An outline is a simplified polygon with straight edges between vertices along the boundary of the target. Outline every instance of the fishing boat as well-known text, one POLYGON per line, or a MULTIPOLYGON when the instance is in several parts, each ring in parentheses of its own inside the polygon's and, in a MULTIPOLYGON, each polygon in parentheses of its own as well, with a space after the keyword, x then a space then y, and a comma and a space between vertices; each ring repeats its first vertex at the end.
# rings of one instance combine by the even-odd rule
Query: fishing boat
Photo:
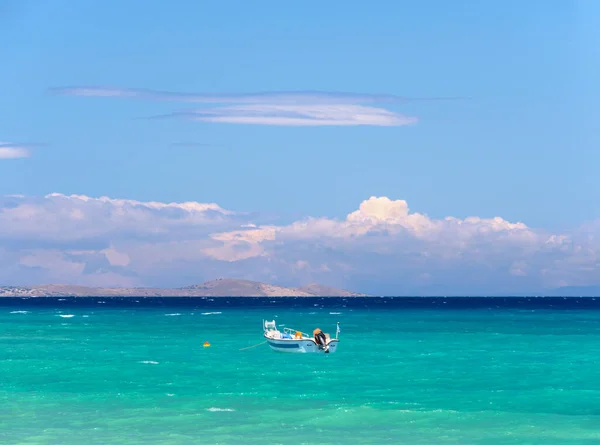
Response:
POLYGON ((264 337, 272 350, 282 352, 305 353, 331 353, 336 351, 339 341, 339 321, 336 327, 336 337, 331 339, 329 334, 316 329, 313 337, 308 336, 305 332, 286 327, 281 332, 277 327, 275 321, 267 321, 263 320, 264 337))

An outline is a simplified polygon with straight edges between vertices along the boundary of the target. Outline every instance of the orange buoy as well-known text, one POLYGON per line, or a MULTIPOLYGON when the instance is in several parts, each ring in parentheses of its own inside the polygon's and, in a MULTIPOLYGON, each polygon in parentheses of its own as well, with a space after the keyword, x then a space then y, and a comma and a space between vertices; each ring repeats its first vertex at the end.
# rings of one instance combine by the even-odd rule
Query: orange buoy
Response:
POLYGON ((206 347, 210 347, 210 343, 208 342, 204 342, 204 345, 202 346, 206 347))

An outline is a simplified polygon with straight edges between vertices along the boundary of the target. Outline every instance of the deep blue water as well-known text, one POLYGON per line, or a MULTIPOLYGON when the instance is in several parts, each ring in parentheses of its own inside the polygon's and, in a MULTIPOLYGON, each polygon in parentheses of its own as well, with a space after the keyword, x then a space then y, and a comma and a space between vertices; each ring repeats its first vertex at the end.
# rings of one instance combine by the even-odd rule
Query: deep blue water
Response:
POLYGON ((600 297, 512 297, 507 297, 8 297, 0 298, 0 307, 28 306, 33 307, 47 307, 66 306, 82 308, 87 307, 97 307, 98 303, 111 307, 158 307, 205 308, 225 307, 236 308, 258 308, 268 305, 284 308, 308 308, 316 306, 331 308, 341 307, 379 310, 384 308, 397 309, 447 309, 454 310, 487 309, 491 310, 500 309, 595 310, 600 310, 600 297))

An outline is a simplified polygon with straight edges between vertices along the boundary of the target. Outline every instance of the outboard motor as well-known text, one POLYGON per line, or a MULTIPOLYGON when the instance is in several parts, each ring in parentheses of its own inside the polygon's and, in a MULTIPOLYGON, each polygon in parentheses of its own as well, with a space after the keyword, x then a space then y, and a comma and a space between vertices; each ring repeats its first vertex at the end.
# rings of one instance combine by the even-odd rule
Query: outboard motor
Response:
POLYGON ((327 344, 327 340, 325 334, 321 331, 322 330, 318 328, 313 331, 315 341, 319 348, 320 349, 325 350, 325 353, 329 353, 329 348, 327 344))

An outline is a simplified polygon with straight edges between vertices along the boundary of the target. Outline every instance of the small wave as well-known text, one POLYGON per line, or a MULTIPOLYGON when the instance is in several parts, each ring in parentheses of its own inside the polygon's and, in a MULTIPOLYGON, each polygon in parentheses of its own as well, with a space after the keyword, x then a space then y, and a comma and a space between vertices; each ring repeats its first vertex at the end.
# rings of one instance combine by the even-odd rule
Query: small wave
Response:
POLYGON ((25 314, 29 313, 29 311, 25 311, 21 310, 22 311, 12 311, 9 313, 14 314, 25 314))
POLYGON ((455 410, 447 409, 435 409, 431 410, 423 409, 396 409, 395 411, 399 413, 414 414, 440 414, 438 413, 447 414, 459 414, 462 412, 455 410))
POLYGON ((146 364, 159 364, 159 362, 147 360, 143 361, 141 361, 137 363, 146 364))
POLYGON ((84 315, 81 317, 85 318, 89 318, 89 315, 84 315))
POLYGON ((66 301, 66 299, 62 298, 60 299, 57 300, 59 301, 66 301))
POLYGON ((59 314, 58 316, 62 317, 63 318, 71 318, 75 316, 76 315, 70 314, 59 314))
POLYGON ((210 407, 212 408, 208 408, 207 411, 214 412, 232 412, 236 411, 234 409, 226 408, 222 408, 210 407))
POLYGON ((342 313, 340 312, 329 312, 329 314, 334 315, 339 315, 342 313))
POLYGON ((222 314, 222 312, 206 312, 202 313, 202 315, 213 315, 222 314))
POLYGON ((179 316, 182 314, 180 313, 172 313, 168 314, 165 314, 165 316, 179 316))

